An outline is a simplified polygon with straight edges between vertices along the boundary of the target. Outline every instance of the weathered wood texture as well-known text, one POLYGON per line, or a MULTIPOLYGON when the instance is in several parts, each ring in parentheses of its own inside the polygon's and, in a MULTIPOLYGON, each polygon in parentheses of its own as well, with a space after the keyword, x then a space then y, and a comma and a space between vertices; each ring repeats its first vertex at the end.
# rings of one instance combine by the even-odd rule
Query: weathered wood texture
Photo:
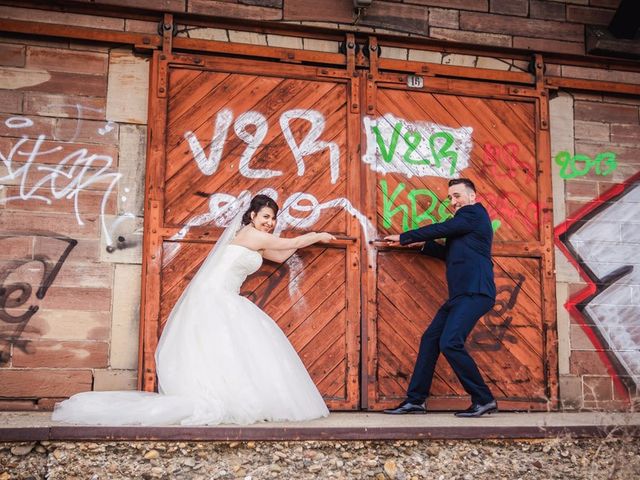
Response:
MULTIPOLYGON (((494 256, 498 300, 494 309, 481 320, 469 337, 467 344, 496 397, 523 408, 546 409, 552 396, 546 369, 548 332, 553 322, 545 310, 540 273, 541 263, 535 251, 541 251, 540 194, 536 140, 536 109, 532 99, 481 98, 481 85, 474 96, 433 93, 407 90, 397 86, 375 90, 375 115, 379 120, 371 132, 379 144, 378 173, 375 178, 377 227, 379 237, 446 220, 452 216, 447 199, 447 177, 465 176, 475 182, 479 199, 486 207, 493 221, 496 243, 501 253, 494 256), (400 160, 406 171, 397 171, 400 160), (425 168, 434 168, 426 175, 425 168)), ((380 408, 396 403, 404 397, 422 334, 447 296, 443 262, 408 252, 389 251, 383 247, 377 254, 377 269, 370 273, 376 285, 377 311, 368 319, 369 355, 369 378, 375 378, 375 388, 369 388, 369 407, 380 408)), ((459 408, 465 394, 448 364, 440 358, 432 390, 431 409, 459 408)))
MULTIPOLYGON (((239 74, 237 62, 217 62, 218 70, 169 67, 167 77, 166 124, 159 127, 157 142, 165 147, 163 153, 151 158, 152 163, 164 162, 162 166, 153 165, 150 170, 163 175, 150 182, 162 188, 153 190, 163 208, 156 226, 167 231, 196 226, 201 234, 197 240, 165 238, 162 245, 162 263, 158 272, 150 272, 147 277, 159 280, 159 287, 153 286, 146 302, 158 302, 158 328, 147 329, 145 352, 151 352, 159 336, 173 306, 205 258, 221 230, 212 214, 218 204, 223 205, 247 190, 255 194, 266 188, 273 189, 281 206, 290 203, 280 215, 285 233, 324 229, 349 238, 357 228, 338 204, 310 212, 308 207, 346 197, 351 179, 347 170, 347 83, 300 77, 315 70, 293 69, 268 75, 268 65, 244 63, 239 74)), ((356 244, 343 242, 331 247, 311 247, 298 252, 281 266, 268 262, 245 283, 241 293, 265 310, 285 332, 330 406, 341 409, 357 407, 357 360, 359 315, 356 276, 350 265, 357 261, 356 244)), ((145 387, 150 384, 145 366, 145 387)), ((154 322, 151 315, 144 322, 154 322)))

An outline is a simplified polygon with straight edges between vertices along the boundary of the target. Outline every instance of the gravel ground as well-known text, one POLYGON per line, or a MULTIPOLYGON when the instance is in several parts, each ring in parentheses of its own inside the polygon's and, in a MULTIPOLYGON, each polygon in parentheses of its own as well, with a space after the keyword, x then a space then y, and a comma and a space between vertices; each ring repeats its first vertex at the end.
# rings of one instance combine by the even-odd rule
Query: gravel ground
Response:
POLYGON ((507 479, 618 479, 631 480, 640 478, 640 438, 607 438, 578 440, 567 438, 519 441, 509 440, 360 442, 356 441, 324 442, 211 442, 207 443, 149 442, 76 442, 0 443, 0 480, 19 479, 228 479, 254 480, 265 479, 390 479, 405 480, 428 479, 446 480, 507 479))

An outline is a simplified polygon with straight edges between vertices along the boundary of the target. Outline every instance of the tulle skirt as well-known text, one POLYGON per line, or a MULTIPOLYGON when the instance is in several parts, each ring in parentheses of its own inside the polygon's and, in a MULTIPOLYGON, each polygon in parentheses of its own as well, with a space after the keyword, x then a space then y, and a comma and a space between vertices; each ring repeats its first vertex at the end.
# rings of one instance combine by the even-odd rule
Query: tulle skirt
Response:
POLYGON ((329 412, 322 398, 297 354, 282 331, 272 319, 250 301, 234 293, 213 293, 210 288, 205 291, 192 292, 191 299, 198 298, 197 302, 180 300, 173 312, 161 337, 156 354, 156 359, 160 393, 135 392, 129 391, 80 393, 56 405, 52 419, 59 422, 105 425, 213 425, 222 423, 247 424, 262 421, 301 421, 327 416, 329 412))

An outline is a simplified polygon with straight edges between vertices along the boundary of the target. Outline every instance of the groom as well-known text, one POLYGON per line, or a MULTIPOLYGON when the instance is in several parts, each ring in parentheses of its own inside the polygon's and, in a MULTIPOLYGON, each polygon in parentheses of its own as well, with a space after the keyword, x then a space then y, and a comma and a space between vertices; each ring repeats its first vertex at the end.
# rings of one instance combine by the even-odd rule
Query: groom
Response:
POLYGON ((461 417, 478 417, 486 413, 497 411, 497 403, 483 379, 474 361, 465 348, 465 340, 479 319, 493 307, 496 295, 491 254, 493 231, 488 213, 480 203, 476 203, 476 191, 472 181, 465 178, 449 180, 448 197, 455 212, 454 217, 444 222, 430 225, 398 235, 392 235, 385 237, 391 246, 425 242, 420 253, 441 259, 446 262, 446 274, 449 298, 440 308, 422 337, 416 362, 405 400, 396 408, 385 410, 388 414, 426 413, 424 402, 428 397, 438 356, 442 352, 454 371, 466 392, 471 396, 472 405, 467 409, 455 413, 461 417), (445 237, 444 245, 433 240, 445 237))

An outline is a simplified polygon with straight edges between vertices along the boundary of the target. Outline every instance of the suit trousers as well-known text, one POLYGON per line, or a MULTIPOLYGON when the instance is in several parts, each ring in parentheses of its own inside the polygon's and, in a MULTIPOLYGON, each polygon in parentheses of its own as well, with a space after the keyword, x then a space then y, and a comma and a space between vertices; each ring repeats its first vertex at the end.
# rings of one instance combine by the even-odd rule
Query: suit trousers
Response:
POLYGON ((472 402, 476 404, 486 404, 494 399, 479 371, 476 364, 465 348, 465 341, 478 320, 492 308, 495 302, 494 298, 480 294, 465 294, 459 295, 443 304, 422 337, 415 366, 407 393, 407 401, 414 404, 422 404, 429 395, 438 356, 442 352, 465 390, 471 397, 472 402))

